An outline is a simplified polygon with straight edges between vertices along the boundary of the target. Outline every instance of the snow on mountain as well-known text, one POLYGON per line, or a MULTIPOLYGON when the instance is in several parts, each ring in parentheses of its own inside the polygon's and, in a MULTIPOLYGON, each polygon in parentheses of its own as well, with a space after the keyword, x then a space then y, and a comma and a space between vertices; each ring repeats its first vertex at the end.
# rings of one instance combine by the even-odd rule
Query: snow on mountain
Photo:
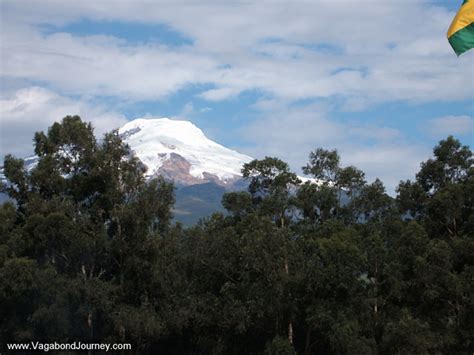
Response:
POLYGON ((189 121, 173 120, 166 118, 140 118, 129 122, 119 129, 121 136, 130 146, 140 160, 148 167, 147 176, 151 177, 160 174, 182 184, 189 185, 211 181, 224 185, 240 179, 243 164, 250 162, 252 158, 227 148, 207 138, 201 130, 189 121))
MULTIPOLYGON (((37 166, 38 162, 38 157, 36 156, 30 156, 23 159, 24 161, 24 165, 27 172, 29 173, 37 166)), ((4 167, 2 166, 0 166, 0 183, 6 181, 6 178, 4 174, 4 167)))
MULTIPOLYGON (((129 122, 119 129, 119 133, 124 141, 129 145, 136 155, 148 168, 146 175, 150 177, 161 175, 182 185, 189 185, 213 182, 223 186, 230 185, 241 178, 241 169, 244 164, 249 162, 253 159, 248 156, 227 148, 207 138, 203 132, 191 122, 180 120, 173 120, 166 118, 140 118, 129 122)), ((29 172, 37 163, 37 156, 25 158, 25 166, 29 172)), ((3 170, 0 166, 0 179, 4 181, 3 170)))

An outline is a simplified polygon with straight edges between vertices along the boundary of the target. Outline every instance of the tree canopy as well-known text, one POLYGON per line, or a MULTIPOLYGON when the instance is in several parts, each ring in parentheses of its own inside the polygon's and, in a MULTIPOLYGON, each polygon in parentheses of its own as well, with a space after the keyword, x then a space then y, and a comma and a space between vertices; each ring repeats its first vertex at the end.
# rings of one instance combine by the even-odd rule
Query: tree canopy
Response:
POLYGON ((174 184, 159 177, 148 181, 144 179, 145 168, 115 130, 97 140, 92 127, 77 116, 68 116, 44 132, 35 133, 34 141, 38 164, 27 172, 24 161, 7 154, 3 167, 7 182, 3 187, 13 201, 0 205, 0 347, 12 342, 53 341, 114 342, 131 343, 135 353, 198 354, 404 354, 452 353, 467 354, 474 352, 474 174, 472 150, 452 137, 440 141, 413 181, 400 181, 395 198, 388 196, 381 180, 367 182, 363 172, 352 166, 342 167, 338 151, 319 148, 310 153, 308 164, 302 169, 313 178, 303 183, 281 159, 269 157, 243 165, 242 173, 249 190, 224 194, 222 203, 228 213, 216 213, 187 229, 173 222, 174 184))

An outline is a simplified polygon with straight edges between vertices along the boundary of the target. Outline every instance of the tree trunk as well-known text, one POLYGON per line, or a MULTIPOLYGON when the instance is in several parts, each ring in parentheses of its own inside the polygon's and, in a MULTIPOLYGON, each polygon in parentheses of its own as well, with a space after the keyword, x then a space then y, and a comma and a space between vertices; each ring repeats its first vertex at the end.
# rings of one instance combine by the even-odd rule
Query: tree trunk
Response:
POLYGON ((304 353, 305 355, 309 355, 310 354, 311 342, 311 330, 312 329, 308 328, 306 330, 305 344, 305 348, 304 353))
MULTIPOLYGON (((291 314, 289 317, 288 324, 288 339, 290 344, 293 345, 293 326, 291 318, 291 314)), ((288 277, 289 275, 288 254, 287 248, 285 248, 285 263, 284 265, 285 273, 288 277)), ((284 214, 282 214, 281 217, 281 227, 283 230, 285 221, 284 218, 284 214)), ((290 299, 290 293, 288 289, 288 295, 290 299)), ((288 283, 288 278, 287 281, 288 283)))
MULTIPOLYGON (((89 329, 89 340, 92 344, 93 338, 93 323, 92 312, 89 312, 87 320, 87 322, 89 329)), ((88 354, 90 355, 92 354, 92 350, 89 349, 88 354)))
POLYGON ((293 345, 293 325, 291 321, 291 319, 288 324, 288 338, 291 345, 293 345))
MULTIPOLYGON (((293 325, 291 319, 291 314, 290 317, 288 321, 288 339, 291 345, 293 345, 293 325)), ((289 274, 288 258, 286 255, 285 257, 285 272, 288 277, 289 274)), ((288 295, 290 299, 290 294, 288 290, 288 295)))

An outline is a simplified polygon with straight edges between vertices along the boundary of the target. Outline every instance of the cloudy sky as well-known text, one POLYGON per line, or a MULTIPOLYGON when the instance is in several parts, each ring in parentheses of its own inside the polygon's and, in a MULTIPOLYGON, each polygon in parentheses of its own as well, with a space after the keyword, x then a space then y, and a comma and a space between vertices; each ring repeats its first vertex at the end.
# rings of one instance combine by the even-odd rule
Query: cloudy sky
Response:
POLYGON ((128 1, 0 0, 0 159, 8 152, 21 157, 32 153, 32 135, 68 114, 76 114, 93 123, 98 134, 120 126, 128 120, 148 116, 179 118, 193 121, 212 139, 254 157, 277 156, 290 163, 297 173, 305 163, 309 152, 316 147, 338 148, 344 164, 353 164, 365 170, 369 179, 382 178, 391 192, 400 180, 413 177, 421 161, 427 159, 437 141, 452 133, 465 144, 474 145, 474 49, 457 58, 446 40, 447 29, 461 1, 382 0, 244 1, 128 1))

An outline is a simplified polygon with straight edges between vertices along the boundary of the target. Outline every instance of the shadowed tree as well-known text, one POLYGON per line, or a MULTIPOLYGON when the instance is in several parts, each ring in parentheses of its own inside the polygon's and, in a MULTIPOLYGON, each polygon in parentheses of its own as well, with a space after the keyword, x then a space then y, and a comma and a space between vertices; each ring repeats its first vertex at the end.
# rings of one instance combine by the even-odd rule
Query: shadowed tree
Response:
MULTIPOLYGON (((116 131, 106 134, 100 142, 95 139, 91 125, 83 122, 78 116, 67 116, 59 123, 53 124, 46 133, 38 132, 35 136, 35 152, 38 158, 38 164, 29 171, 25 170, 22 160, 7 156, 5 160, 5 175, 9 182, 7 191, 17 204, 16 224, 20 232, 10 233, 5 242, 10 253, 24 259, 10 259, 7 265, 13 265, 1 271, 13 278, 14 264, 29 268, 38 273, 37 279, 46 281, 36 287, 32 312, 36 326, 31 329, 31 339, 48 339, 56 327, 51 326, 50 331, 45 333, 41 327, 54 321, 49 314, 51 310, 64 310, 57 314, 63 315, 64 329, 70 326, 70 336, 87 340, 96 339, 112 331, 115 316, 111 304, 124 304, 137 310, 137 317, 145 305, 143 295, 154 276, 148 272, 157 261, 153 239, 168 229, 171 216, 170 207, 174 201, 172 185, 160 179, 145 184, 144 167, 123 142, 116 131), (35 305, 55 287, 53 303, 47 305, 35 305)), ((131 340, 137 342, 150 334, 139 334, 131 340)))

